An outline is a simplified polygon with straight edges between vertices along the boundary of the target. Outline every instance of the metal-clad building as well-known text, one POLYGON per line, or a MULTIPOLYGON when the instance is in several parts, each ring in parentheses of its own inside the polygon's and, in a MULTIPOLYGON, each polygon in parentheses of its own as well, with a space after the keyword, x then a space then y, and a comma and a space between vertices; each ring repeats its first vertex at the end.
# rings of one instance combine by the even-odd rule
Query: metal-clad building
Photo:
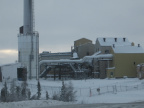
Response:
POLYGON ((18 75, 17 72, 18 74, 17 70, 18 68, 22 68, 21 63, 13 63, 11 64, 1 65, 0 68, 0 82, 4 81, 8 81, 9 82, 13 80, 14 79, 18 79, 18 75))
POLYGON ((98 38, 96 41, 95 51, 101 51, 101 54, 113 54, 113 56, 112 60, 101 60, 94 59, 94 71, 99 72, 99 77, 103 78, 110 77, 120 78, 125 76, 130 77, 137 77, 137 73, 136 66, 140 63, 144 62, 144 50, 140 45, 136 46, 134 46, 134 43, 130 43, 127 38, 98 38), (103 76, 100 76, 101 75, 103 76))
POLYGON ((81 39, 74 41, 74 49, 77 53, 79 58, 83 58, 85 56, 89 56, 93 54, 94 54, 94 45, 91 40, 85 38, 81 38, 81 39))

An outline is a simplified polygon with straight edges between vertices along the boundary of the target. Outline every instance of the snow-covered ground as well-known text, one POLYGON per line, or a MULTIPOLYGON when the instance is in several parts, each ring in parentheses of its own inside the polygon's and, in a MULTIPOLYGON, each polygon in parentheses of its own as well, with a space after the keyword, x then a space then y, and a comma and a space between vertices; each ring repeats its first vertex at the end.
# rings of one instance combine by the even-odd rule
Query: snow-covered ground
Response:
MULTIPOLYGON (((104 80, 97 79, 79 80, 71 80, 76 91, 77 91, 76 96, 76 101, 72 103, 66 103, 58 101, 50 100, 44 100, 45 99, 45 93, 47 90, 50 96, 50 98, 53 94, 54 93, 58 93, 62 84, 62 81, 56 80, 57 81, 50 80, 40 79, 40 83, 42 88, 42 94, 43 94, 41 98, 43 100, 35 101, 26 101, 18 102, 4 103, 0 103, 0 108, 12 108, 10 107, 18 108, 38 107, 38 106, 43 107, 54 105, 73 104, 81 104, 100 103, 120 103, 139 102, 144 101, 144 80, 140 80, 136 78, 127 78, 125 79, 102 79, 104 80), (98 94, 97 89, 98 88, 100 88, 100 94, 98 94), (116 90, 115 88, 116 86, 116 90)), ((37 86, 37 81, 34 79, 28 81, 32 94, 35 94, 37 91, 36 84, 37 86)), ((0 88, 2 88, 3 84, 1 82, 0 84, 0 88)), ((66 80, 65 83, 69 83, 69 80, 66 80)))
POLYGON ((32 101, 27 101, 13 102, 3 103, 2 101, 0 104, 0 108, 35 108, 36 107, 38 108, 41 107, 39 108, 43 107, 54 106, 58 105, 56 106, 61 105, 67 105, 72 103, 60 102, 62 101, 48 100, 30 100, 32 101))

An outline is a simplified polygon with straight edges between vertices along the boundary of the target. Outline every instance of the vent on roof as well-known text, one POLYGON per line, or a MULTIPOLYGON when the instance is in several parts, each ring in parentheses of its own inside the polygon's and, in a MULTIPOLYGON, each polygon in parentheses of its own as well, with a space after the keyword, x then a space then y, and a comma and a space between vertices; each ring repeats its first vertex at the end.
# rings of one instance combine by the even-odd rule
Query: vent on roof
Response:
POLYGON ((117 38, 114 38, 115 42, 117 42, 117 38))
POLYGON ((124 43, 126 39, 127 38, 123 38, 124 43))
POLYGON ((103 38, 104 43, 106 40, 106 38, 103 38))

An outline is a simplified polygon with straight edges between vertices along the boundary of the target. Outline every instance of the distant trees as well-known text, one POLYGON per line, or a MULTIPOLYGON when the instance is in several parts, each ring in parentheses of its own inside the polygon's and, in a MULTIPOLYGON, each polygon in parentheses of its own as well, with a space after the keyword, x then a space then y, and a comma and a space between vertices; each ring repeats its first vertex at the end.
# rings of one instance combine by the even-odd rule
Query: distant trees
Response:
POLYGON ((27 88, 28 85, 26 81, 25 81, 21 83, 21 88, 20 86, 16 86, 15 82, 16 81, 12 80, 10 85, 10 89, 8 90, 7 84, 5 81, 4 86, 1 90, 1 101, 4 102, 11 102, 15 101, 28 100, 29 98, 28 97, 30 93, 30 89, 27 88))
MULTIPOLYGON (((28 83, 25 81, 23 81, 20 85, 15 82, 15 80, 11 80, 13 81, 11 82, 9 87, 8 89, 7 82, 4 83, 3 87, 0 92, 0 101, 5 102, 12 102, 16 101, 29 100, 37 100, 41 99, 41 87, 40 82, 38 79, 37 86, 37 92, 31 96, 31 92, 29 88, 28 87, 28 83)), ((75 95, 76 91, 74 91, 73 85, 70 81, 67 85, 63 80, 62 82, 62 86, 60 92, 54 92, 53 96, 52 97, 53 100, 58 100, 66 102, 75 101, 76 96, 75 95)), ((48 92, 47 90, 45 93, 45 98, 46 100, 50 99, 48 92)))

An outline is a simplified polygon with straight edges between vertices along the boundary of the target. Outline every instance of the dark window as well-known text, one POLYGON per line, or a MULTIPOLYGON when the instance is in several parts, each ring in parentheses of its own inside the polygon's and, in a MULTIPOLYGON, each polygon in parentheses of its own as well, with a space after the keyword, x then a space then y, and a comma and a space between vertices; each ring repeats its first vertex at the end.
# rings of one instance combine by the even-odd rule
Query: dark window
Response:
POLYGON ((89 52, 87 52, 86 55, 89 55, 89 52))
POLYGON ((134 66, 136 64, 134 61, 134 66))
POLYGON ((27 73, 25 68, 17 68, 17 77, 19 81, 23 81, 27 79, 27 73))
POLYGON ((109 54, 109 50, 105 50, 105 54, 109 54))

